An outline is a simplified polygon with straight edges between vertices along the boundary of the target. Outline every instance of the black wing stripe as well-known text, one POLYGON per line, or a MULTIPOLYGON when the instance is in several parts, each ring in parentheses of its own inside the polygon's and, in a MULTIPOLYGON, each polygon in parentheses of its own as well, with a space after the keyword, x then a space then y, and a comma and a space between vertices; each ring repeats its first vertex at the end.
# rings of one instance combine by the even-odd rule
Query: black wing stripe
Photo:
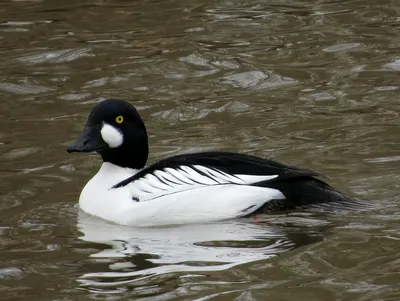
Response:
POLYGON ((225 178, 230 181, 233 181, 233 179, 240 180, 238 181, 243 182, 243 180, 241 178, 234 174, 229 174, 223 171, 219 170, 215 168, 212 169, 212 170, 224 178, 225 178))
POLYGON ((198 169, 203 169, 204 171, 214 175, 212 176, 225 183, 227 183, 226 182, 238 184, 244 184, 244 180, 239 177, 235 175, 228 174, 222 171, 215 168, 205 167, 201 166, 197 166, 198 169))
POLYGON ((186 166, 181 166, 180 169, 181 170, 193 181, 199 184, 204 185, 214 185, 218 183, 218 182, 207 176, 202 176, 199 172, 198 174, 197 170, 192 167, 186 166))
POLYGON ((172 174, 167 172, 165 169, 161 171, 160 170, 156 170, 155 173, 159 173, 161 176, 162 177, 167 181, 177 185, 183 185, 183 182, 181 181, 172 174))
POLYGON ((164 178, 160 175, 156 173, 153 174, 158 178, 158 179, 160 182, 168 186, 171 186, 170 183, 169 183, 164 179, 166 178, 164 178))
POLYGON ((220 170, 217 169, 213 167, 212 170, 213 170, 223 175, 228 177, 231 176, 239 180, 241 180, 239 177, 234 174, 229 174, 220 170))
POLYGON ((195 166, 196 170, 215 181, 218 183, 222 184, 226 182, 227 179, 221 179, 221 173, 217 172, 215 172, 213 173, 214 170, 210 168, 206 168, 197 166, 195 166))
POLYGON ((145 181, 146 179, 146 184, 151 186, 152 187, 156 189, 158 189, 166 191, 171 187, 168 187, 168 185, 163 184, 156 175, 152 174, 149 174, 144 177, 145 181))
POLYGON ((166 171, 171 174, 175 177, 182 182, 186 184, 194 184, 194 183, 191 179, 183 177, 179 172, 178 170, 171 168, 166 168, 166 171))

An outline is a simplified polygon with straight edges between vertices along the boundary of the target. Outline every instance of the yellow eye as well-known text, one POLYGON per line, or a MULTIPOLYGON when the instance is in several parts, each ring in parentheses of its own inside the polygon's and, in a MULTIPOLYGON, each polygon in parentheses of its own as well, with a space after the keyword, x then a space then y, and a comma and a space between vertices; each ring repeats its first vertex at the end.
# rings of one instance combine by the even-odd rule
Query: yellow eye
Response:
POLYGON ((121 115, 115 118, 115 122, 118 124, 122 124, 124 120, 123 116, 121 115))

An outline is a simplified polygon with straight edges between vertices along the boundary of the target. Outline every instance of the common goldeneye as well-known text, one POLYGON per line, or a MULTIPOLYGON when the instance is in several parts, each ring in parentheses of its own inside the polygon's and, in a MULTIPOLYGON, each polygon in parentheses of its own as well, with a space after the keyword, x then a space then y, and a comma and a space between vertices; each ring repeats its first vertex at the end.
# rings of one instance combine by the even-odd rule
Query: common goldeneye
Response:
POLYGON ((80 194, 79 205, 83 211, 118 224, 133 226, 163 225, 214 221, 247 216, 257 213, 287 209, 310 204, 330 202, 350 202, 354 200, 338 191, 319 179, 322 175, 313 171, 284 165, 276 162, 249 155, 226 152, 207 152, 179 155, 167 158, 145 167, 148 156, 148 138, 144 122, 135 108, 126 100, 108 99, 97 104, 90 113, 86 124, 79 138, 67 148, 67 152, 97 152, 102 156, 103 163, 99 171, 86 185, 80 194))

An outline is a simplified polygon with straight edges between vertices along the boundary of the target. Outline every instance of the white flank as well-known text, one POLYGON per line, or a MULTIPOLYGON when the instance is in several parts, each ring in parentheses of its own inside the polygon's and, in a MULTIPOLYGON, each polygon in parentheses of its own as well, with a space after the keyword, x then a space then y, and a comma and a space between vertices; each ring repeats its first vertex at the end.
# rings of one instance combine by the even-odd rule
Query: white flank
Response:
POLYGON ((206 222, 228 219, 247 215, 253 212, 271 199, 285 199, 284 195, 278 190, 264 187, 250 186, 250 184, 275 178, 277 175, 268 176, 242 175, 230 175, 221 171, 197 165, 193 167, 189 166, 182 166, 176 169, 168 168, 156 171, 123 187, 114 190, 113 186, 137 172, 136 170, 122 168, 107 162, 102 165, 98 173, 89 181, 82 192, 80 199, 80 207, 86 212, 116 223, 131 226, 144 226, 206 222))
POLYGON ((104 141, 108 144, 110 148, 116 148, 123 144, 123 136, 121 132, 116 128, 113 126, 106 123, 104 123, 101 130, 101 135, 104 141))

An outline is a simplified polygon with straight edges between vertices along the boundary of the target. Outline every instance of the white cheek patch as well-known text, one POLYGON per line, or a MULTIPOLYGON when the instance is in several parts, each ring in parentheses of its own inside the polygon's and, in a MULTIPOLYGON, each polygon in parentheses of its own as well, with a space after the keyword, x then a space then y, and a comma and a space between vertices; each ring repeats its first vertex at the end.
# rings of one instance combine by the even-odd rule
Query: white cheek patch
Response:
POLYGON ((123 137, 122 133, 118 129, 113 126, 106 123, 104 123, 101 129, 101 135, 104 141, 108 144, 110 148, 116 148, 122 145, 123 141, 123 137))

